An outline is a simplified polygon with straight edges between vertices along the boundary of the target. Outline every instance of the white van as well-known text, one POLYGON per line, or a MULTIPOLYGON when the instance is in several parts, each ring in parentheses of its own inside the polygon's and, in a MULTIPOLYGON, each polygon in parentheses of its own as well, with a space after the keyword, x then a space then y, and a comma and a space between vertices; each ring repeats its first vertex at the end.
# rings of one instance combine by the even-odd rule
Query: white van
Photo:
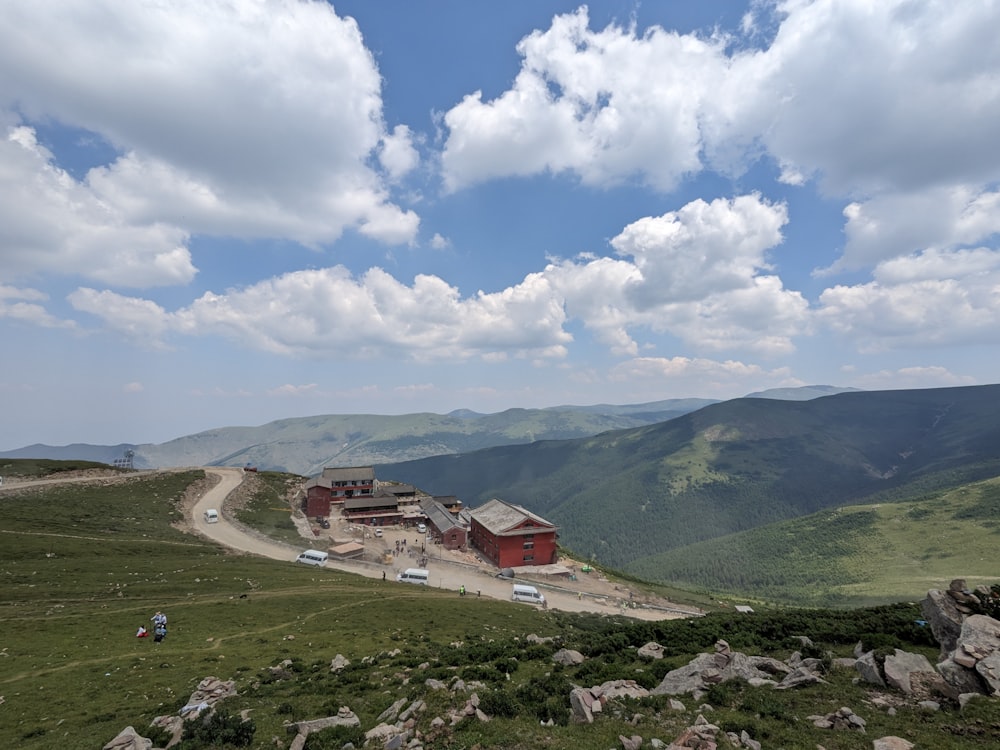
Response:
POLYGON ((397 582, 409 583, 421 585, 428 585, 429 573, 426 569, 409 568, 396 575, 397 582))
POLYGON ((540 593, 536 587, 528 585, 518 584, 513 584, 512 601, 522 601, 540 604, 545 604, 545 597, 540 593))
POLYGON ((204 513, 204 518, 207 523, 217 523, 219 519, 219 515, 217 509, 206 509, 204 513))
POLYGON ((309 549, 300 554, 296 559, 297 563, 307 564, 320 566, 325 565, 328 559, 328 553, 321 551, 309 549))

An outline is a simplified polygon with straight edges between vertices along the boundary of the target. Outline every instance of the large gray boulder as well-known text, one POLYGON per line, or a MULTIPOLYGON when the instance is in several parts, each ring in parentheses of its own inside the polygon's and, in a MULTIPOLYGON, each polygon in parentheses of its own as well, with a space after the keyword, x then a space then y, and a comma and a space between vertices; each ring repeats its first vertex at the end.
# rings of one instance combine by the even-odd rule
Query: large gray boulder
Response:
POLYGON ((945 592, 931 589, 921 604, 921 612, 931 628, 933 636, 942 649, 938 660, 943 659, 955 649, 962 625, 967 613, 959 610, 959 603, 945 592))
POLYGON ((860 655, 855 662, 855 668, 858 672, 862 681, 884 687, 885 682, 875 656, 874 651, 869 651, 860 655))
POLYGON ((925 656, 903 651, 897 648, 894 654, 886 656, 884 664, 885 682, 907 695, 913 695, 912 676, 916 674, 930 675, 934 677, 938 676, 937 672, 925 656))

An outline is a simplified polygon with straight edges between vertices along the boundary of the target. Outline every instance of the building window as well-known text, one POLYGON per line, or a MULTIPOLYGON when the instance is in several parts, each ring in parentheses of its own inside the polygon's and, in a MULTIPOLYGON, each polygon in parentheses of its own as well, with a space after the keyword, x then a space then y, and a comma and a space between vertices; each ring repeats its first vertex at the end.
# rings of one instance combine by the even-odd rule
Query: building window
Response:
POLYGON ((533 558, 533 554, 524 554, 523 559, 524 562, 528 562, 533 561, 534 557, 533 558))
POLYGON ((533 541, 525 541, 523 545, 523 549, 528 550, 532 550, 534 546, 534 545, 533 541))

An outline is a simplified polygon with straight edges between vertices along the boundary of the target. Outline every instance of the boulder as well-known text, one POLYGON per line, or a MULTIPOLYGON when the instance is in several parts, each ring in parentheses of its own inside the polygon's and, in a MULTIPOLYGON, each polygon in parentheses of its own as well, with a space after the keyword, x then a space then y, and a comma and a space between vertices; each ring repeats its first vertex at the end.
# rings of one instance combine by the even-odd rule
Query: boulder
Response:
POLYGON ((894 655, 885 656, 884 669, 885 680, 888 685, 895 688, 908 695, 913 695, 913 687, 911 683, 911 677, 914 673, 929 674, 937 676, 937 672, 924 655, 906 652, 896 648, 894 655))
POLYGON ((103 746, 103 750, 151 750, 153 740, 140 736, 132 726, 127 726, 113 739, 103 746))
POLYGON ((637 654, 640 658, 654 660, 661 660, 664 656, 664 647, 656 642, 649 642, 638 649, 637 654))
POLYGON ((588 689, 584 688, 575 688, 570 692, 571 720, 576 723, 593 723, 593 713, 591 709, 594 700, 588 689))
POLYGON ((341 654, 337 654, 331 662, 330 669, 331 672, 340 672, 352 663, 341 654))
POLYGON ((577 665, 583 662, 585 658, 579 651, 563 648, 554 653, 552 658, 554 662, 567 666, 577 665))
POLYGON ((994 653, 978 661, 975 667, 976 671, 984 680, 989 690, 988 694, 993 696, 1000 695, 1000 653, 994 652, 994 653))
POLYGON ((855 667, 864 682, 884 687, 885 682, 878 664, 875 658, 874 651, 869 651, 858 657, 855 663, 855 667))
POLYGON ((896 736, 886 736, 873 741, 873 750, 910 750, 915 746, 911 742, 896 736))
POLYGON ((960 631, 953 648, 939 664, 937 668, 945 681, 959 693, 976 692, 991 695, 1000 694, 1000 621, 985 615, 969 615, 962 623, 960 631))
POLYGON ((933 636, 940 646, 941 650, 939 661, 943 659, 955 649, 965 615, 959 610, 956 601, 939 590, 930 590, 925 598, 921 603, 921 612, 931 628, 933 636))

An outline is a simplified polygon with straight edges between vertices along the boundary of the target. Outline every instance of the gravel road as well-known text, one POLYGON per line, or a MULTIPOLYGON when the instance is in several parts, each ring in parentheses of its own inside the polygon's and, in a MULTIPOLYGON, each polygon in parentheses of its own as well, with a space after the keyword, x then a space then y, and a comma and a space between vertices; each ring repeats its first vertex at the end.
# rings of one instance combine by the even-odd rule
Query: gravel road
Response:
MULTIPOLYGON (((301 548, 273 541, 243 529, 231 522, 224 511, 225 499, 244 480, 242 468, 205 467, 206 474, 219 477, 218 483, 206 492, 191 508, 191 523, 198 533, 229 548, 274 559, 293 563, 297 555, 310 544, 304 538, 301 548), (214 508, 220 511, 219 521, 211 524, 205 521, 204 510, 214 508)), ((605 603, 605 598, 570 590, 568 585, 553 586, 532 582, 544 593, 550 608, 569 611, 623 614, 637 619, 652 620, 674 619, 700 614, 695 610, 671 605, 665 602, 663 607, 620 610, 612 603, 605 603)), ((464 584, 468 596, 482 596, 505 600, 511 598, 511 583, 463 566, 432 558, 428 564, 432 586, 457 591, 464 584)), ((397 570, 408 566, 401 557, 394 566, 360 561, 328 561, 327 567, 379 579, 384 575, 392 581, 397 570)), ((535 606, 527 603, 517 606, 535 606)))

